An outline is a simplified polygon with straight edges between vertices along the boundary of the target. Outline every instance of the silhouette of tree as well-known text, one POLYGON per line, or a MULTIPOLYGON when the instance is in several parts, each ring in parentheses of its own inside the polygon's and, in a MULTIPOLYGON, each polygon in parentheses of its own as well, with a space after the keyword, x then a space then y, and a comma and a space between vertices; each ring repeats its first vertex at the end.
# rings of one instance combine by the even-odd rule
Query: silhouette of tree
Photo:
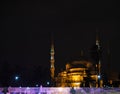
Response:
POLYGON ((1 78, 0 80, 3 87, 5 87, 9 86, 10 82, 9 84, 10 80, 10 74, 11 76, 9 64, 7 61, 4 61, 2 64, 1 72, 0 76, 1 75, 0 79, 1 78))
POLYGON ((108 77, 107 73, 102 73, 102 77, 104 85, 108 85, 108 77))
POLYGON ((38 83, 42 85, 46 86, 47 81, 49 81, 50 77, 50 73, 48 68, 44 68, 41 66, 39 66, 36 68, 35 69, 33 72, 33 76, 32 81, 33 79, 32 83, 38 83))
POLYGON ((120 74, 119 72, 118 78, 120 81, 120 74))
POLYGON ((33 79, 32 83, 38 83, 42 84, 43 82, 43 75, 46 75, 44 74, 43 74, 43 70, 42 66, 38 66, 34 69, 33 74, 32 81, 33 79))
POLYGON ((85 87, 90 87, 90 83, 92 80, 90 76, 91 75, 90 70, 86 70, 87 77, 84 78, 85 83, 85 87))

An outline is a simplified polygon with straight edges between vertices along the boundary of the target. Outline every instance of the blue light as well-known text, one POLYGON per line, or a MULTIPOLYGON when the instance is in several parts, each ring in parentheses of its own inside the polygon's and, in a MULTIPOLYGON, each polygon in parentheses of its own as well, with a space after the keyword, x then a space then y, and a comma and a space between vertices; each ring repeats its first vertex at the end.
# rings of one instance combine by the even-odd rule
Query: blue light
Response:
POLYGON ((37 87, 40 85, 36 84, 36 88, 37 87))
POLYGON ((17 76, 15 76, 15 80, 18 80, 20 78, 17 76))
POLYGON ((51 84, 49 83, 51 82, 47 82, 47 85, 51 84))
POLYGON ((100 79, 100 75, 98 75, 98 79, 100 79))

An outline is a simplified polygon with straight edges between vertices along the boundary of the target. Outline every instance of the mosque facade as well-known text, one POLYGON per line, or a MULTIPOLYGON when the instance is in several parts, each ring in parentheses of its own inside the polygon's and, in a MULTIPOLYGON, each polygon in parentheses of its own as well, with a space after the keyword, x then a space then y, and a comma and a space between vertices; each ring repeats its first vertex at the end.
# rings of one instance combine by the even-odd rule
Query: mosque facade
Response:
POLYGON ((96 69, 92 64, 92 63, 86 60, 81 60, 79 61, 74 61, 66 64, 66 69, 63 71, 59 73, 58 74, 58 75, 55 80, 56 82, 56 86, 61 87, 89 87, 90 85, 95 86, 97 85, 98 78, 96 69))

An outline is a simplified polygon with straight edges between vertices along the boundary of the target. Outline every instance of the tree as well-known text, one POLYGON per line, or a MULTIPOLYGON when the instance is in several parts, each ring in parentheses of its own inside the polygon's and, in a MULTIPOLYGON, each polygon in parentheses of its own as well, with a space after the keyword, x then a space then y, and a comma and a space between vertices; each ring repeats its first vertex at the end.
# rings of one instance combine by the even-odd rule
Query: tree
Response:
POLYGON ((90 76, 91 75, 90 70, 86 70, 87 77, 84 78, 85 83, 85 87, 90 87, 90 83, 92 80, 90 76))
POLYGON ((5 60, 2 64, 1 72, 0 76, 1 74, 1 79, 0 80, 3 87, 8 87, 10 83, 10 74, 11 76, 10 70, 10 66, 8 62, 6 61, 5 60))

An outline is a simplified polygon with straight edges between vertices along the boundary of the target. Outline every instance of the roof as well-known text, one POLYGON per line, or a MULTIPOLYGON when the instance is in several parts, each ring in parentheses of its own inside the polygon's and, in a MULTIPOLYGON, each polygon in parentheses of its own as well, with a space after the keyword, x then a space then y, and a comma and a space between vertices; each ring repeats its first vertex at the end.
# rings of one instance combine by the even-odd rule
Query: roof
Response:
POLYGON ((71 67, 74 67, 79 68, 77 67, 82 68, 87 68, 92 66, 92 63, 88 61, 84 60, 80 60, 82 61, 74 61, 70 63, 71 67))

